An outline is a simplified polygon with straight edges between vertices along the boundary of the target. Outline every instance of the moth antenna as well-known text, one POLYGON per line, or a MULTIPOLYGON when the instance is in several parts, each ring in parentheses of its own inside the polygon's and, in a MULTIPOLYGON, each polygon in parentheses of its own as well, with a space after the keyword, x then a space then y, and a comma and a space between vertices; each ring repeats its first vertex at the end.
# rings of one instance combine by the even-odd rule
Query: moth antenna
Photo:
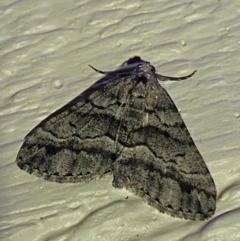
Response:
POLYGON ((102 71, 97 69, 90 65, 88 66, 90 67, 98 73, 106 75, 110 75, 122 77, 127 76, 129 76, 132 71, 132 69, 124 71, 124 70, 108 71, 102 71))
POLYGON ((178 81, 187 79, 193 76, 197 71, 196 69, 195 71, 194 71, 190 74, 186 76, 180 77, 176 77, 164 76, 156 73, 156 77, 160 80, 158 81, 170 81, 168 80, 173 81, 178 81))
POLYGON ((102 71, 97 69, 90 65, 88 66, 90 67, 97 72, 101 74, 102 74, 106 75, 112 73, 107 71, 102 71))

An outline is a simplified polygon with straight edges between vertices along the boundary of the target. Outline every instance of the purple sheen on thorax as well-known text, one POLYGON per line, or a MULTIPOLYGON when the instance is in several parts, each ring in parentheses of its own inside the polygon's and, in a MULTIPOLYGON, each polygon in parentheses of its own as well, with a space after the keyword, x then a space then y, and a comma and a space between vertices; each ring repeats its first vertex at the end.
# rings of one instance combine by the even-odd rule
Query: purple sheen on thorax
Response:
POLYGON ((139 83, 140 81, 143 82, 145 84, 150 80, 151 76, 147 73, 143 72, 138 72, 140 73, 137 73, 139 83))

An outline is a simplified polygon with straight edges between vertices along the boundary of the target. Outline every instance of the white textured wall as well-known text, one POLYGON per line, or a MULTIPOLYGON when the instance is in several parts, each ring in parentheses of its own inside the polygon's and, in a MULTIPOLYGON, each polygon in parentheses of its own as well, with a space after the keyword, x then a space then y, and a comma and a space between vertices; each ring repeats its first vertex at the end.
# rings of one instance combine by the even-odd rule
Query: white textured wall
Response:
POLYGON ((240 4, 239 0, 179 1, 137 1, 95 1, 19 0, 15 1, 1 0, 0 9, 0 158, 0 239, 10 241, 102 241, 149 240, 222 241, 240 240, 240 116, 240 4), (161 74, 173 76, 185 75, 197 69, 197 74, 189 80, 163 84, 180 110, 184 120, 215 181, 218 193, 216 215, 210 221, 188 221, 170 217, 160 213, 126 190, 114 189, 111 185, 111 176, 90 183, 70 184, 58 184, 39 179, 20 170, 14 162, 25 135, 44 118, 76 96, 101 77, 88 67, 89 63, 102 70, 112 70, 133 55, 138 55, 152 63, 161 74))

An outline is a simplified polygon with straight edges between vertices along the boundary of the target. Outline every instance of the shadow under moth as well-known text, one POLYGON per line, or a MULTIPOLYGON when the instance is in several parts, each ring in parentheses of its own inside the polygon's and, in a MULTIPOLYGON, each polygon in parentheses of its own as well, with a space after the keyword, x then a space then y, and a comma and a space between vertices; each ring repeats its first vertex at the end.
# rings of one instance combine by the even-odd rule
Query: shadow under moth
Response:
POLYGON ((109 77, 85 91, 75 99, 45 119, 27 135, 15 161, 19 167, 27 172, 50 181, 63 183, 88 181, 109 174, 113 175, 112 185, 117 188, 126 188, 142 198, 149 204, 161 212, 177 217, 194 220, 205 220, 214 214, 216 206, 216 188, 210 173, 202 157, 194 143, 173 101, 164 88, 160 85, 159 81, 176 81, 190 78, 196 71, 184 77, 170 77, 157 74, 154 67, 149 62, 143 61, 139 57, 135 57, 139 62, 133 66, 129 61, 122 71, 104 72, 91 67, 96 71, 109 77))

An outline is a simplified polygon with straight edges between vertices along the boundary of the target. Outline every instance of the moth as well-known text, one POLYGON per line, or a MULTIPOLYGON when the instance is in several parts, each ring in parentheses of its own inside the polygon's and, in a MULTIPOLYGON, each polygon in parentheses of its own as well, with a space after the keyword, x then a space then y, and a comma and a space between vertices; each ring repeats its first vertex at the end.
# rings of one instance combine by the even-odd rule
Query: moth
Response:
POLYGON ((105 72, 89 66, 99 73, 108 76, 111 80, 97 85, 93 88, 84 92, 76 99, 49 116, 33 129, 25 138, 24 142, 17 155, 16 162, 19 168, 44 179, 60 183, 89 181, 107 174, 113 174, 112 185, 117 188, 126 188, 145 200, 149 204, 161 212, 166 213, 172 216, 192 220, 203 220, 209 218, 214 214, 216 206, 216 190, 214 182, 209 171, 173 101, 164 88, 160 85, 160 81, 177 81, 187 79, 193 76, 196 71, 184 77, 168 77, 156 73, 155 67, 146 61, 142 61, 121 71, 105 72))

